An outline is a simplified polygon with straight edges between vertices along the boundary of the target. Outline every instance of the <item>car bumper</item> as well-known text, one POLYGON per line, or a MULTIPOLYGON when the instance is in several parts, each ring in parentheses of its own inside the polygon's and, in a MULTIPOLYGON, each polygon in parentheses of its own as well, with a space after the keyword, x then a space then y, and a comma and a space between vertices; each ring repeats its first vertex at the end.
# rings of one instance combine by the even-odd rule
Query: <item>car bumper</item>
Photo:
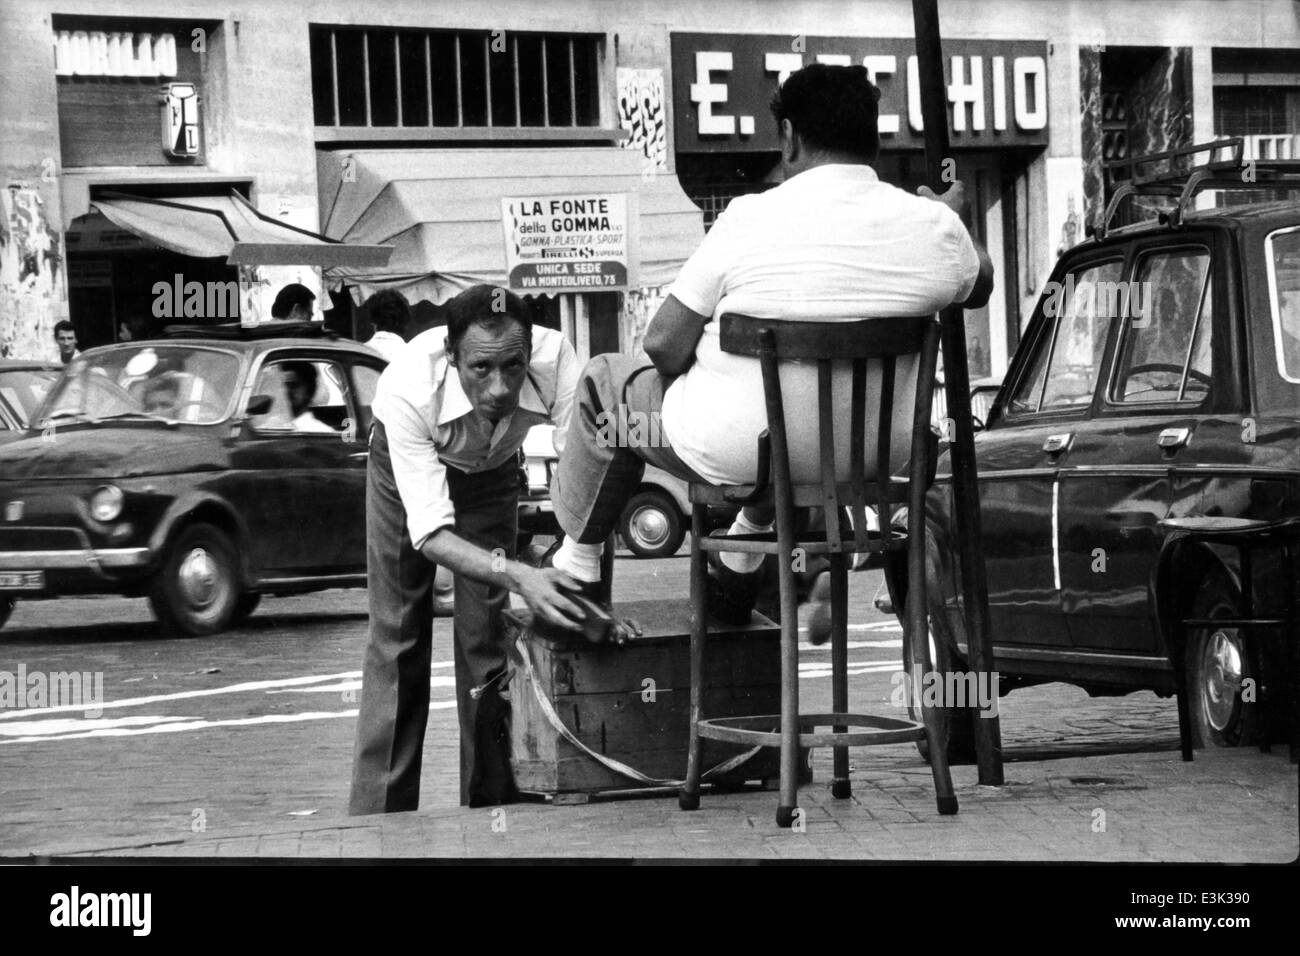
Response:
POLYGON ((86 549, 25 552, 0 552, 0 570, 74 570, 103 571, 147 567, 152 557, 150 549, 142 547, 130 548, 86 549))

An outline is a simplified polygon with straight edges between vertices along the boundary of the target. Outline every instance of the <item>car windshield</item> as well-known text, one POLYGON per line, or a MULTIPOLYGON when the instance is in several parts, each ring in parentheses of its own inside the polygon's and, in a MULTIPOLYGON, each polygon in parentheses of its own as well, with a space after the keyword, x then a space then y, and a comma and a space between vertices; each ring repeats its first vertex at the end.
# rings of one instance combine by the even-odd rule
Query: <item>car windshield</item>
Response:
POLYGON ((0 396, 19 418, 20 425, 26 426, 34 412, 40 405, 59 376, 59 371, 45 369, 13 369, 0 371, 0 396))
POLYGON ((1273 234, 1268 238, 1269 252, 1268 259, 1275 337, 1280 374, 1290 382, 1300 383, 1300 229, 1293 229, 1273 234))
POLYGON ((143 345, 133 348, 116 348, 79 357, 71 365, 39 415, 46 422, 55 424, 59 420, 151 419, 194 424, 215 424, 228 417, 239 375, 239 358, 234 354, 216 349, 163 345, 143 345))

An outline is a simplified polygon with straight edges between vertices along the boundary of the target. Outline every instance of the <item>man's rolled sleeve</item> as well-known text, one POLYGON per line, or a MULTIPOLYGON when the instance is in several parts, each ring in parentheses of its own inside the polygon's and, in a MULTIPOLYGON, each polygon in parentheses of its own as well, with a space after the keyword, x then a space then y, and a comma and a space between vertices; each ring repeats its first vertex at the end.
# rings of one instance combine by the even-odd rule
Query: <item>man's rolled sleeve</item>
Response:
POLYGON ((406 401, 391 395, 384 405, 382 421, 387 435, 394 477, 407 517, 407 527, 413 547, 418 549, 429 536, 444 527, 455 526, 455 511, 451 498, 444 465, 432 440, 415 410, 406 401))
POLYGON ((684 306, 697 314, 711 318, 716 307, 725 295, 725 283, 735 251, 735 241, 731 235, 737 216, 737 205, 743 208, 746 197, 737 197, 717 219, 696 250, 686 261, 668 292, 684 306))

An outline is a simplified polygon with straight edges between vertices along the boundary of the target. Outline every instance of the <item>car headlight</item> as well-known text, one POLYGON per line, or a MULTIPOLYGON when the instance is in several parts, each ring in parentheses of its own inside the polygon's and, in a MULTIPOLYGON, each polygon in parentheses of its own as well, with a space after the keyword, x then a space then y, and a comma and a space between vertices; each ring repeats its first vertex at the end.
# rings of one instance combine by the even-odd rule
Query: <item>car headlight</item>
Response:
POLYGON ((117 518, 122 512, 124 501, 124 494, 118 487, 110 485, 106 485, 98 488, 90 498, 90 509, 92 517, 96 520, 102 522, 108 522, 117 518))

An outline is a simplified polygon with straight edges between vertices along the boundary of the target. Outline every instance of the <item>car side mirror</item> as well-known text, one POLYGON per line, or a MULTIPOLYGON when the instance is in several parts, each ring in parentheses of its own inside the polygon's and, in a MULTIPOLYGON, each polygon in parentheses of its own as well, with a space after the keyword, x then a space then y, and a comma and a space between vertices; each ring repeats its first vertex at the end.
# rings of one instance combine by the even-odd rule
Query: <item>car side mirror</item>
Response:
POLYGON ((273 405, 273 397, 266 395, 260 394, 251 397, 246 408, 246 414, 250 416, 259 416, 267 414, 271 409, 273 405))

